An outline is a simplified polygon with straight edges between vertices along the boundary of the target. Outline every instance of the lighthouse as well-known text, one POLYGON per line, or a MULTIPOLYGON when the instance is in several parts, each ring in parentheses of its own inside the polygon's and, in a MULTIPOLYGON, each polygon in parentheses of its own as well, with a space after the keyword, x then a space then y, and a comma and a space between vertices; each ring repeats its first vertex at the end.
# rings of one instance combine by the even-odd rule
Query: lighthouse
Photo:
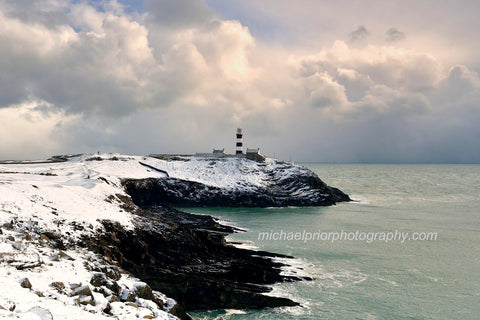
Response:
POLYGON ((242 130, 241 128, 237 128, 236 139, 236 155, 239 155, 243 154, 243 135, 242 130))

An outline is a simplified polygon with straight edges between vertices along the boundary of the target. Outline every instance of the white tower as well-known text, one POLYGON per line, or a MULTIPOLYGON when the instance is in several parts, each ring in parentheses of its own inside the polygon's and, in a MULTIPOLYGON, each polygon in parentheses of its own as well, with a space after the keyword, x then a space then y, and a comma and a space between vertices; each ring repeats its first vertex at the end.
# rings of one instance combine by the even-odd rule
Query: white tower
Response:
POLYGON ((237 128, 236 139, 236 155, 244 154, 243 153, 243 135, 242 130, 241 128, 237 128))

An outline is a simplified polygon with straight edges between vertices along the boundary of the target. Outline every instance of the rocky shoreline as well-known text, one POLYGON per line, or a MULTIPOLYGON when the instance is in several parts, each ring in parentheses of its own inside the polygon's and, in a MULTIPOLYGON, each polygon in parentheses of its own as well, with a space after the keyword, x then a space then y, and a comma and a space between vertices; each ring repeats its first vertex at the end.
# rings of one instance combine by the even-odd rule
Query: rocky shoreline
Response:
MULTIPOLYGON (((85 279, 78 284, 67 277, 65 281, 51 281, 46 287, 34 279, 28 289, 38 295, 41 301, 59 300, 96 315, 92 319, 144 312, 148 319, 190 319, 189 310, 262 308, 299 305, 290 299, 265 295, 272 289, 268 286, 278 282, 308 280, 304 278, 282 275, 284 264, 275 262, 275 258, 291 258, 281 255, 238 248, 226 242, 225 237, 238 229, 220 224, 212 217, 181 212, 171 205, 271 207, 288 206, 323 206, 351 200, 340 190, 328 186, 308 169, 269 159, 264 164, 244 159, 228 159, 221 161, 193 158, 174 160, 180 163, 143 157, 100 155, 93 157, 87 155, 73 157, 59 163, 3 164, 4 180, 0 187, 12 200, 0 201, 0 208, 5 215, 2 219, 12 236, 4 236, 5 248, 13 252, 4 256, 29 257, 28 249, 39 257, 32 263, 13 260, 8 262, 6 267, 28 272, 47 272, 61 266, 67 269, 70 256, 85 279), (19 262, 23 269, 16 268, 19 262)), ((4 307, 12 301, 0 295, 0 312, 15 312, 4 307)))
POLYGON ((135 257, 126 250, 117 253, 117 258, 124 262, 123 267, 148 283, 155 289, 165 293, 176 300, 187 310, 225 308, 257 308, 287 306, 297 306, 297 303, 289 299, 260 295, 272 289, 265 286, 284 281, 295 281, 303 279, 280 275, 282 264, 273 262, 271 258, 284 256, 269 253, 240 249, 226 244, 225 237, 228 233, 235 232, 234 228, 223 226, 215 222, 212 217, 195 215, 171 209, 169 205, 268 207, 293 206, 332 205, 341 201, 350 201, 349 197, 340 190, 328 186, 309 170, 307 175, 277 179, 272 175, 268 188, 253 190, 226 190, 196 182, 172 178, 124 179, 122 184, 136 206, 143 208, 141 212, 142 218, 137 220, 135 234, 126 234, 110 224, 106 228, 117 241, 116 247, 132 246, 132 241, 135 237, 135 257), (297 195, 295 191, 307 188, 313 192, 297 195))
POLYGON ((179 305, 176 315, 183 319, 189 319, 184 311, 202 309, 231 308, 260 308, 299 305, 289 299, 261 295, 272 290, 266 285, 281 281, 295 281, 301 278, 281 276, 282 264, 273 262, 270 258, 285 256, 236 248, 225 243, 225 235, 235 229, 219 225, 211 217, 193 215, 166 208, 152 208, 147 211, 143 209, 136 219, 134 230, 126 230, 121 225, 107 221, 102 221, 106 231, 90 239, 84 239, 83 243, 91 250, 100 254, 108 260, 117 262, 120 267, 148 284, 154 290, 159 291, 176 300, 179 305))

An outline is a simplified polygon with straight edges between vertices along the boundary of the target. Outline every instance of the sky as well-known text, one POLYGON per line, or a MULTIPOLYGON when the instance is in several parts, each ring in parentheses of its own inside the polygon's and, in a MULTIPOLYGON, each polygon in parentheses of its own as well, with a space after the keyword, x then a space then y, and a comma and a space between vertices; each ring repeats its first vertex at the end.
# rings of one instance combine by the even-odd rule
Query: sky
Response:
POLYGON ((57 154, 92 152, 116 152, 131 154, 208 152, 215 148, 223 148, 230 153, 234 153, 236 127, 244 128, 244 146, 260 149, 263 154, 297 162, 434 163, 480 163, 480 18, 480 1, 451 1, 415 0, 370 1, 356 0, 142 0, 0 0, 0 159, 38 159, 57 154))

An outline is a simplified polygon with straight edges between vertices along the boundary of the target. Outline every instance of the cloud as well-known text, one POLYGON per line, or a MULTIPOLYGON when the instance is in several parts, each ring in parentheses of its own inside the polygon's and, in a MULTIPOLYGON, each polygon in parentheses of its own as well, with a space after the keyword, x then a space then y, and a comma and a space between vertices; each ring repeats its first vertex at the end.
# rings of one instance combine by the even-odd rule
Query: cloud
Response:
MULTIPOLYGON (((124 134, 122 124, 139 119, 136 115, 155 110, 169 118, 163 123, 163 117, 156 121, 166 126, 162 131, 165 136, 179 129, 173 124, 179 121, 190 124, 178 133, 186 137, 199 119, 209 122, 219 116, 218 124, 236 125, 258 109, 273 108, 277 109, 288 103, 288 99, 276 95, 268 82, 259 77, 260 70, 250 64, 250 53, 255 46, 255 42, 248 29, 235 21, 211 19, 196 26, 183 27, 168 31, 151 25, 149 21, 137 21, 123 12, 103 10, 83 2, 76 4, 70 4, 64 14, 67 24, 48 26, 38 21, 23 20, 16 16, 10 16, 0 12, 1 59, 0 94, 0 108, 11 109, 11 105, 44 101, 60 114, 76 117, 78 125, 70 122, 59 129, 65 138, 63 142, 70 141, 80 148, 82 144, 114 147, 124 134), (84 132, 97 132, 91 135, 84 132), (163 35, 162 41, 156 40, 163 35), (86 127, 79 130, 80 125, 86 127)), ((58 5, 56 13, 61 15, 65 7, 58 5)), ((54 122, 48 122, 54 130, 54 122)))
POLYGON ((72 25, 61 25, 51 28, 37 22, 24 21, 0 13, 0 24, 2 67, 0 107, 25 101, 31 97, 44 100, 70 113, 123 117, 142 109, 166 108, 176 102, 188 102, 203 105, 236 98, 236 103, 242 105, 247 104, 251 106, 258 103, 239 93, 243 90, 250 90, 252 95, 262 95, 251 86, 251 80, 255 78, 255 70, 249 64, 248 55, 255 42, 247 28, 237 22, 213 19, 196 27, 170 31, 161 44, 155 41, 157 35, 165 32, 132 20, 130 16, 107 11, 103 12, 94 7, 82 3, 71 5, 66 15, 72 25))
MULTIPOLYGON (((432 161, 438 157, 452 161, 480 160, 480 151, 475 151, 480 132, 480 78, 472 67, 460 63, 451 64, 439 58, 435 51, 420 50, 408 41, 376 41, 367 29, 363 26, 351 33, 350 41, 337 40, 324 44, 319 48, 276 45, 254 37, 247 26, 238 21, 222 18, 202 1, 146 1, 144 14, 129 14, 115 1, 99 3, 56 0, 0 2, 0 111, 4 133, 15 138, 0 142, 1 158, 47 156, 53 153, 106 150, 133 153, 209 151, 212 147, 224 147, 233 151, 232 132, 238 125, 245 129, 246 145, 260 148, 267 154, 288 158, 292 152, 297 160, 348 161, 432 161), (28 5, 32 10, 20 10, 28 5)), ((399 39, 396 28, 391 38, 399 39)))
POLYGON ((207 5, 204 0, 178 0, 174 1, 168 0, 145 0, 144 3, 145 10, 148 12, 148 16, 151 22, 170 28, 181 28, 197 26, 208 21, 216 16, 216 15, 207 5))
POLYGON ((311 99, 312 106, 335 106, 337 113, 382 112, 391 111, 414 112, 418 110, 422 112, 429 109, 428 95, 436 87, 438 82, 442 77, 442 68, 436 59, 432 56, 414 51, 384 46, 369 46, 361 49, 351 48, 343 42, 337 41, 332 47, 324 50, 317 55, 300 58, 297 62, 298 73, 303 80, 306 92, 315 92, 315 99, 311 99), (418 71, 418 65, 423 65, 422 69, 418 71))
POLYGON ((387 30, 386 35, 386 41, 389 42, 394 42, 404 40, 406 39, 405 33, 400 31, 396 28, 391 28, 387 30))
POLYGON ((104 113, 119 115, 131 112, 137 105, 141 105, 141 80, 151 72, 151 67, 155 64, 148 44, 147 31, 144 27, 126 17, 117 16, 107 13, 95 13, 102 18, 102 28, 97 32, 93 30, 76 32, 70 25, 63 25, 50 29, 41 24, 26 22, 0 14, 1 55, 3 76, 1 88, 8 87, 13 79, 16 90, 3 93, 4 105, 19 103, 32 97, 46 101, 69 112, 78 113, 104 113))
POLYGON ((310 103, 313 107, 318 108, 326 109, 333 112, 341 112, 341 110, 347 106, 348 102, 345 92, 345 87, 334 80, 326 71, 322 73, 315 73, 314 75, 310 76, 305 79, 305 86, 309 96, 310 103))
POLYGON ((67 126, 77 120, 75 116, 67 116, 61 111, 55 110, 52 105, 44 101, 30 101, 16 105, 12 105, 0 109, 0 136, 9 138, 2 139, 0 151, 0 157, 4 159, 22 159, 31 157, 35 155, 42 157, 53 154, 66 142, 56 134, 62 130, 62 126, 67 126))
POLYGON ((320 137, 320 144, 309 138, 310 154, 324 154, 326 161, 341 161, 347 157, 350 161, 371 162, 471 162, 480 160, 480 152, 476 151, 473 140, 480 137, 479 120, 480 79, 477 73, 462 65, 454 66, 449 69, 430 54, 389 46, 369 46, 361 48, 353 48, 338 40, 333 46, 313 55, 302 57, 295 61, 297 75, 304 85, 304 90, 308 93, 315 92, 315 99, 310 99, 311 112, 305 111, 309 118, 303 120, 304 137, 320 137), (323 107, 321 116, 315 116, 317 107, 323 107), (318 78, 329 81, 312 81, 318 78))
POLYGON ((364 27, 366 26, 360 25, 356 30, 352 31, 349 35, 349 41, 352 43, 366 40, 370 34, 370 32, 364 27))
POLYGON ((21 20, 21 21, 44 26, 48 28, 54 28, 59 25, 63 25, 68 23, 68 20, 64 12, 64 10, 68 9, 69 1, 65 0, 46 1, 40 0, 18 0, 14 1, 0 1, 0 11, 9 16, 21 20))

